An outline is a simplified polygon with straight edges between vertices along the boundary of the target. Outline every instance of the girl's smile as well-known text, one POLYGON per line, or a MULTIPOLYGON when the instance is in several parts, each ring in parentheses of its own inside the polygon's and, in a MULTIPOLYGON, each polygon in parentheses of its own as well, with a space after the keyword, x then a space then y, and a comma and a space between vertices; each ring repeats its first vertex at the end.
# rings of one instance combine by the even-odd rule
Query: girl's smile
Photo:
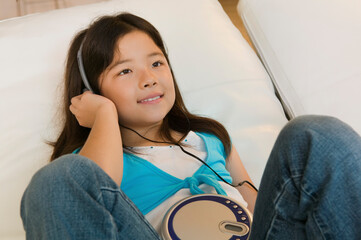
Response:
POLYGON ((143 104, 153 104, 158 103, 162 100, 163 94, 155 93, 156 94, 152 94, 148 96, 143 99, 139 100, 138 103, 143 104))

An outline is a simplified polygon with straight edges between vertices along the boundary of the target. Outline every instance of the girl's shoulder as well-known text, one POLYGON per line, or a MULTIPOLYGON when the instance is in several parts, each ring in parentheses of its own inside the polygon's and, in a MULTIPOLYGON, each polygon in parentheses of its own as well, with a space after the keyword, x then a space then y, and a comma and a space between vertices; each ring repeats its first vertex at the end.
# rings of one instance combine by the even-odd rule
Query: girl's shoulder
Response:
POLYGON ((221 140, 215 135, 211 133, 203 132, 195 132, 195 134, 196 134, 202 138, 203 138, 203 140, 212 142, 213 143, 218 143, 222 144, 221 140))
POLYGON ((208 150, 208 151, 212 150, 221 152, 222 154, 222 155, 226 156, 225 149, 225 148, 221 140, 215 135, 211 133, 203 132, 195 132, 196 134, 202 138, 205 143, 206 147, 208 150))

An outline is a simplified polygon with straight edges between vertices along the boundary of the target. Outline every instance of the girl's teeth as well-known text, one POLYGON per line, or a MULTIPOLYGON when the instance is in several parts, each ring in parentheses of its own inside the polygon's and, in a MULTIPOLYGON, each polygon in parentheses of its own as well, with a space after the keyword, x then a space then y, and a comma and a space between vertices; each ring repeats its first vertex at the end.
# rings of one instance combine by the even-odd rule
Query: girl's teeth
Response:
POLYGON ((142 102, 146 102, 155 100, 160 98, 160 96, 158 96, 156 97, 143 100, 142 101, 142 102))

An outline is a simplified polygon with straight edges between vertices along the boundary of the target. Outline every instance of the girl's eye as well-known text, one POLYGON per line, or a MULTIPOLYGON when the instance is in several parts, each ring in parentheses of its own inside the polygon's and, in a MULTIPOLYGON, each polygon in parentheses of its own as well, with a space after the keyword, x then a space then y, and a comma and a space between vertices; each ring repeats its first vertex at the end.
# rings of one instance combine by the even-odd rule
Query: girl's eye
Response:
POLYGON ((118 74, 120 75, 124 75, 129 73, 132 71, 130 69, 126 69, 122 71, 118 74))
POLYGON ((151 65, 154 67, 158 67, 162 65, 163 64, 159 61, 156 62, 151 65))

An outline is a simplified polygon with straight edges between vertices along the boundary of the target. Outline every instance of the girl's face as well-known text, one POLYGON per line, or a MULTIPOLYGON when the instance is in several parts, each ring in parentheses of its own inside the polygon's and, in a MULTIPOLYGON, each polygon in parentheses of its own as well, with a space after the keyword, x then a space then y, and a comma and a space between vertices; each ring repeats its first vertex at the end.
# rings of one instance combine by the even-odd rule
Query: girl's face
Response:
POLYGON ((118 40, 116 49, 113 61, 102 74, 99 80, 101 94, 113 101, 117 109, 120 123, 125 126, 135 129, 144 128, 160 124, 173 105, 175 100, 175 92, 172 74, 169 66, 163 53, 146 33, 139 31, 134 31, 127 34, 118 40))

